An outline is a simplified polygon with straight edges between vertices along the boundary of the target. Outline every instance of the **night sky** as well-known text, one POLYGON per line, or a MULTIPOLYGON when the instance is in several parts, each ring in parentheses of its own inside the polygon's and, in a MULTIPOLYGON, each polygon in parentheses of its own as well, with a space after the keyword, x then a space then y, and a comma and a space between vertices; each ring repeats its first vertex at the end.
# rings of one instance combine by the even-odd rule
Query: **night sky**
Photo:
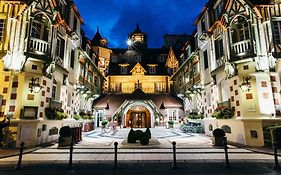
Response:
POLYGON ((87 36, 91 39, 95 33, 98 27, 102 36, 108 39, 109 43, 109 47, 115 48, 116 47, 126 47, 126 40, 130 32, 134 31, 138 22, 142 31, 148 33, 148 41, 149 47, 161 47, 163 44, 163 34, 190 34, 195 30, 194 22, 207 0, 74 0, 85 22, 83 28, 87 36))

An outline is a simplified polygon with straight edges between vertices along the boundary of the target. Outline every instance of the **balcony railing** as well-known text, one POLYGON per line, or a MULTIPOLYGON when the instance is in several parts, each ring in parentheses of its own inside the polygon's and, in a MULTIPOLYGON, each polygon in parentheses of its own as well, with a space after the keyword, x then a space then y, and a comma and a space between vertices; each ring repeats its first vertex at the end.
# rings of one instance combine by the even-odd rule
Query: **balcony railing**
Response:
POLYGON ((231 47, 233 54, 235 54, 237 56, 242 56, 249 53, 253 52, 253 49, 252 44, 250 39, 248 40, 246 40, 238 42, 232 44, 231 47))
POLYGON ((49 50, 50 44, 46 41, 36 38, 30 37, 29 49, 30 51, 36 53, 34 54, 43 55, 47 55, 49 50))

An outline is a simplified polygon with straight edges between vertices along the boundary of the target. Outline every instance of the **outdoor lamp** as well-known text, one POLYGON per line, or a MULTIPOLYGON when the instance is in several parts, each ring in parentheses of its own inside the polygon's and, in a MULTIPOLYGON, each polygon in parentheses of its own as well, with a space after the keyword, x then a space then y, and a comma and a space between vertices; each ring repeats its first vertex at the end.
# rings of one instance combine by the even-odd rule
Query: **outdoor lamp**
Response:
POLYGON ((44 88, 40 85, 39 80, 39 78, 33 78, 32 76, 31 81, 30 92, 33 93, 34 92, 35 93, 39 93, 42 88, 44 88))
POLYGON ((250 77, 243 77, 243 81, 240 86, 240 87, 243 92, 249 92, 251 88, 250 82, 248 81, 252 78, 250 77))

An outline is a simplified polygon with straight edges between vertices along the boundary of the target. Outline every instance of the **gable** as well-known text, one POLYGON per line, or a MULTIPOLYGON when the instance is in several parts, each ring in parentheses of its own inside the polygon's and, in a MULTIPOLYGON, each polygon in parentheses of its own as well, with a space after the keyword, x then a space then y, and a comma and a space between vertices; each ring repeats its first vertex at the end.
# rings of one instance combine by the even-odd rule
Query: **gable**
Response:
POLYGON ((55 12, 56 3, 55 0, 37 0, 36 3, 35 8, 40 11, 42 11, 51 15, 55 12))
POLYGON ((130 72, 131 73, 134 75, 134 74, 138 74, 143 75, 146 73, 146 70, 142 67, 140 63, 137 63, 132 69, 130 72))
POLYGON ((236 0, 234 1, 233 1, 229 4, 228 9, 228 15, 230 16, 234 16, 238 14, 243 14, 247 13, 245 5, 246 5, 246 3, 242 3, 240 0, 236 0))
POLYGON ((178 66, 178 61, 174 52, 171 46, 169 52, 167 59, 166 64, 165 66, 171 68, 179 67, 178 66))

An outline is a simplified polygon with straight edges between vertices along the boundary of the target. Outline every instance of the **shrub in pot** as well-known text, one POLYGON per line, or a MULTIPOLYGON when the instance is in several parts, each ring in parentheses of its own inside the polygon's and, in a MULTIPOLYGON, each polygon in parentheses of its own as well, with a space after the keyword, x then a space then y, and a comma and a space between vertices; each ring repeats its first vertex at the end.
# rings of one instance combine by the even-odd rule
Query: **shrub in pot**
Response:
POLYGON ((169 128, 173 128, 174 121, 170 120, 168 122, 169 128))
POLYGON ((108 123, 108 121, 107 120, 103 120, 101 123, 102 127, 104 128, 108 123))
POLYGON ((223 130, 219 128, 215 129, 212 133, 213 133, 212 143, 217 146, 222 146, 224 145, 224 141, 226 141, 226 139, 224 130, 223 130))
POLYGON ((60 129, 59 133, 60 137, 59 135, 59 144, 58 142, 59 147, 62 146, 70 146, 70 145, 72 141, 72 131, 70 127, 68 126, 64 126, 60 129))
POLYGON ((133 129, 131 129, 128 135, 127 139, 127 143, 136 143, 136 138, 135 133, 133 129))
POLYGON ((144 132, 141 130, 137 130, 133 132, 135 132, 135 134, 136 140, 140 140, 144 132))
POLYGON ((145 132, 144 132, 141 137, 140 142, 142 145, 148 145, 149 141, 149 135, 145 132))

